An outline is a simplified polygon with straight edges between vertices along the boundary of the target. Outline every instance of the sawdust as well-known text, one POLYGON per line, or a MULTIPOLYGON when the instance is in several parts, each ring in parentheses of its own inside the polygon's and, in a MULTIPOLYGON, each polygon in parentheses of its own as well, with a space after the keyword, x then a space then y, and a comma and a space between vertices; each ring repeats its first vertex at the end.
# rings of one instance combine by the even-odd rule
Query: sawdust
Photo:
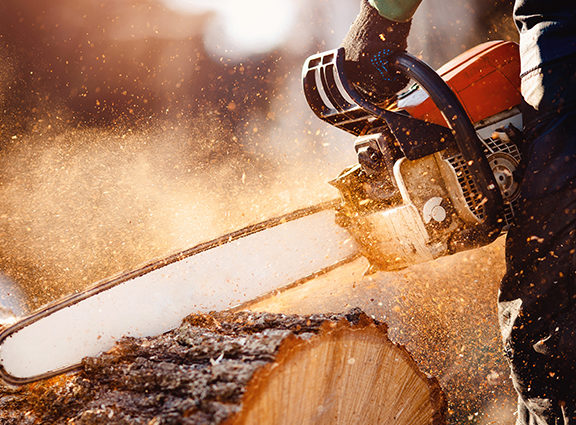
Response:
POLYGON ((0 217, 0 269, 25 288, 31 309, 81 289, 101 279, 254 222, 336 196, 325 182, 328 177, 302 161, 291 167, 258 151, 250 152, 231 140, 232 136, 218 130, 218 123, 194 121, 193 127, 158 123, 143 130, 55 129, 45 123, 27 135, 14 135, 0 156, 0 203, 3 207, 0 217))
POLYGON ((470 423, 474 424, 511 423, 515 407, 508 367, 503 356, 496 312, 497 289, 504 270, 504 242, 502 237, 490 246, 413 266, 397 272, 382 272, 366 276, 367 260, 361 259, 313 281, 252 305, 253 310, 281 313, 340 312, 358 306, 378 320, 385 321, 389 326, 390 338, 397 343, 404 344, 413 355, 422 370, 438 378, 448 397, 450 424, 470 423))

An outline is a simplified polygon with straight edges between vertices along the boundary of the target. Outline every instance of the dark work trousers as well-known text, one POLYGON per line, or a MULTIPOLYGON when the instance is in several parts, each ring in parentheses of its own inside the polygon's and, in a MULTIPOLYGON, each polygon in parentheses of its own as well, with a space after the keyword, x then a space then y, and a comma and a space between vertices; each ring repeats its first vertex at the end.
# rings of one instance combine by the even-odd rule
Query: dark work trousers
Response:
POLYGON ((499 316, 505 351, 511 366, 513 384, 519 395, 517 425, 576 425, 576 133, 576 61, 573 55, 533 71, 523 79, 523 94, 534 107, 527 106, 524 114, 525 142, 522 147, 524 172, 521 184, 520 207, 506 240, 506 274, 501 284, 499 298, 499 316))

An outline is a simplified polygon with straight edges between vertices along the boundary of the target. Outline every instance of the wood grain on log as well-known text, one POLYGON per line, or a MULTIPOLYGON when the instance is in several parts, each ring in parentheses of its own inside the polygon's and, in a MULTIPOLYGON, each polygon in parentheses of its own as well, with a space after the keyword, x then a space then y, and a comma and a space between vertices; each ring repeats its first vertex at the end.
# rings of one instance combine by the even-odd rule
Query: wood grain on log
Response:
POLYGON ((445 400, 437 382, 421 373, 405 349, 390 342, 387 337, 386 326, 375 322, 358 309, 347 314, 302 316, 244 312, 189 316, 178 329, 157 337, 125 339, 109 352, 84 361, 80 372, 16 389, 0 389, 0 422, 7 425, 18 424, 124 425, 131 424, 163 425, 174 424, 270 425, 433 424, 445 424, 445 400))

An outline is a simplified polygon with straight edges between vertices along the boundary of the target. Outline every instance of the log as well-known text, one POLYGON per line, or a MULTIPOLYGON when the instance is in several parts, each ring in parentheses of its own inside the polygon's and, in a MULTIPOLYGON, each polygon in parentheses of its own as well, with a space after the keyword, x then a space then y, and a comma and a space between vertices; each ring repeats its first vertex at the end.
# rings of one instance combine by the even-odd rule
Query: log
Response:
POLYGON ((246 312, 188 316, 179 328, 158 337, 122 340, 114 349, 97 357, 85 359, 79 372, 18 388, 0 388, 0 424, 24 424, 120 425, 137 424, 158 425, 179 424, 269 425, 444 424, 446 416, 446 402, 437 381, 420 372, 408 352, 388 339, 386 325, 374 321, 359 310, 353 310, 346 314, 302 316, 246 312))

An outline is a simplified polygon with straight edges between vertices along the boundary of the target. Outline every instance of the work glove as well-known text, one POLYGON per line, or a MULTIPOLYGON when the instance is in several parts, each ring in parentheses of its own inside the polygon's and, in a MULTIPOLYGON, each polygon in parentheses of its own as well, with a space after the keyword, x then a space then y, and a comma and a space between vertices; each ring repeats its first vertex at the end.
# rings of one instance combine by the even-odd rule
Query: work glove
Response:
POLYGON ((349 81, 364 95, 372 102, 379 103, 389 98, 408 84, 409 78, 402 74, 393 67, 390 62, 395 54, 405 51, 407 47, 407 38, 409 33, 411 22, 395 22, 382 17, 374 7, 369 4, 367 0, 361 0, 361 7, 360 12, 342 43, 345 50, 344 72, 349 81))

